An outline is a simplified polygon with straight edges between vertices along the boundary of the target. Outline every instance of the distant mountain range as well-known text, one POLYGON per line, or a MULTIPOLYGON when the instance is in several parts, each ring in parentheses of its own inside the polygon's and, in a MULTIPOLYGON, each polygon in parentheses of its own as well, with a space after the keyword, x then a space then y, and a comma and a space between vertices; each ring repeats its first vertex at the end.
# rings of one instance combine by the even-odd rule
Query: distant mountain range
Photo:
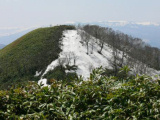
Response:
POLYGON ((87 22, 83 23, 79 22, 72 22, 67 24, 91 24, 98 25, 100 26, 114 28, 112 29, 117 30, 132 36, 135 37, 141 38, 142 39, 147 43, 154 47, 156 47, 160 48, 160 24, 149 22, 136 22, 120 21, 101 21, 97 22, 87 22))
POLYGON ((7 45, 11 43, 22 36, 31 31, 36 28, 29 28, 27 29, 17 31, 17 29, 7 30, 3 29, 5 30, 0 29, 1 34, 0 35, 1 35, 0 38, 0 44, 2 44, 7 45))
POLYGON ((6 46, 4 44, 0 44, 0 49, 4 48, 6 46))
MULTIPOLYGON (((88 24, 93 24, 105 27, 109 27, 127 34, 133 36, 133 37, 137 37, 142 39, 147 43, 154 47, 156 47, 160 48, 160 24, 149 22, 137 22, 119 21, 99 21, 97 22, 69 22, 65 24, 69 24, 88 24)), ((2 30, 0 29, 0 45, 1 44, 7 45, 17 39, 35 28, 28 28, 30 29, 21 30, 23 31, 16 32, 12 34, 6 34, 7 32, 10 33, 15 31, 19 31, 16 29, 10 30, 10 29, 6 31, 7 30, 2 30), (1 34, 3 34, 6 36, 2 36, 1 34)))

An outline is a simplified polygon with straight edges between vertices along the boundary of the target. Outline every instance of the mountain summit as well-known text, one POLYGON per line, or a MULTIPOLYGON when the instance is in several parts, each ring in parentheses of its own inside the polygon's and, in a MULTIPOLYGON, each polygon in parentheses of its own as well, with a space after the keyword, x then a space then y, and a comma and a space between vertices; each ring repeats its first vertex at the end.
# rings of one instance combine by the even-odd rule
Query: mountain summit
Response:
POLYGON ((123 67, 127 65, 132 69, 131 74, 134 75, 138 73, 140 74, 155 75, 160 73, 156 70, 160 70, 160 58, 158 57, 160 54, 160 50, 157 48, 153 48, 144 43, 141 39, 131 37, 126 34, 112 30, 111 28, 102 27, 95 25, 76 26, 78 27, 73 26, 62 25, 58 26, 44 28, 40 28, 28 33, 7 46, 4 49, 0 50, 0 81, 1 85, 0 88, 5 88, 9 87, 14 84, 20 83, 24 83, 27 81, 39 81, 39 83, 48 84, 55 80, 71 81, 71 80, 79 77, 80 76, 87 80, 90 76, 90 72, 94 69, 102 66, 105 70, 104 74, 108 76, 111 75, 119 75, 118 71, 123 67))

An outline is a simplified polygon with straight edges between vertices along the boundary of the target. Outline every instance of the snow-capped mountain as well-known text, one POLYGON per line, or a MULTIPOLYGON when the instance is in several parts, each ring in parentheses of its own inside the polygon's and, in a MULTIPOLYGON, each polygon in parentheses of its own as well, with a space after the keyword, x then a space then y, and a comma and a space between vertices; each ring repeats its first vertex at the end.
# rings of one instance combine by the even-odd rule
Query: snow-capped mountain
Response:
POLYGON ((99 22, 94 24, 99 24, 101 26, 110 27, 116 30, 118 30, 130 35, 134 37, 137 37, 143 39, 144 41, 152 46, 154 46, 160 48, 160 24, 149 22, 127 22, 124 21, 120 22, 99 22))
MULTIPOLYGON (((132 36, 135 37, 143 39, 146 43, 150 44, 151 46, 160 48, 160 24, 152 22, 136 22, 120 21, 101 21, 97 22, 83 22, 85 23, 79 22, 75 22, 74 24, 89 24, 98 25, 104 27, 109 27, 127 34, 132 36)), ((69 24, 73 24, 74 23, 72 22, 69 24)))
POLYGON ((149 26, 160 26, 160 24, 151 22, 136 22, 122 21, 109 21, 103 22, 105 21, 101 21, 97 22, 92 22, 100 25, 104 25, 112 27, 121 26, 134 25, 132 26, 136 25, 149 26))

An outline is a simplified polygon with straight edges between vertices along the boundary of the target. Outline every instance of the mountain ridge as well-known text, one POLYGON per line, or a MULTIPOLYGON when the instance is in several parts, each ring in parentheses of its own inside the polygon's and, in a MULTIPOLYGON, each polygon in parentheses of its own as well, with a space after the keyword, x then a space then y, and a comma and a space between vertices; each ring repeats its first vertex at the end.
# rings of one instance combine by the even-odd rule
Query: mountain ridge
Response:
POLYGON ((89 77, 90 72, 95 68, 102 66, 106 69, 106 75, 117 75, 120 68, 126 65, 128 65, 134 70, 134 74, 138 73, 142 74, 145 73, 149 75, 151 70, 154 75, 155 68, 156 70, 160 70, 159 58, 156 57, 160 54, 160 50, 146 45, 141 39, 133 38, 123 33, 118 32, 111 29, 94 25, 78 26, 73 26, 65 25, 57 26, 37 29, 30 32, 8 45, 0 51, 0 81, 1 85, 0 88, 4 88, 13 84, 26 82, 31 80, 32 81, 36 81, 45 79, 46 84, 51 83, 52 79, 59 80, 70 80, 79 76, 89 77))
POLYGON ((0 49, 4 48, 6 45, 2 44, 0 44, 0 49))
POLYGON ((79 24, 84 25, 89 24, 94 25, 98 25, 104 27, 111 27, 112 29, 120 31, 126 34, 130 35, 134 37, 143 39, 146 42, 150 45, 154 47, 156 47, 160 48, 160 25, 159 23, 149 22, 140 22, 124 21, 100 21, 98 22, 68 22, 67 24, 77 25, 79 24))
POLYGON ((34 77, 35 72, 41 70, 43 70, 48 64, 49 63, 58 57, 58 55, 61 50, 59 47, 59 40, 62 36, 62 32, 66 29, 75 29, 73 28, 75 27, 62 25, 63 26, 59 26, 44 28, 40 28, 32 31, 21 37, 5 47, 1 50, 0 51, 0 84, 1 82, 0 88, 4 88, 16 83, 25 82, 29 80, 38 80, 39 78, 34 77))

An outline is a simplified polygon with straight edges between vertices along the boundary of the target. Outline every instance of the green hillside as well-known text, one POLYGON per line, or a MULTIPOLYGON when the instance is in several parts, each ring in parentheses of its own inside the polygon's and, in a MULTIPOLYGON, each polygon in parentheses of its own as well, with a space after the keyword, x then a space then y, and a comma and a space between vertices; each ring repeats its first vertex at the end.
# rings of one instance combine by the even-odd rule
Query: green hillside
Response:
POLYGON ((0 88, 5 88, 10 85, 16 83, 32 80, 32 81, 37 79, 39 79, 34 77, 36 71, 40 71, 45 69, 49 63, 50 63, 55 59, 56 59, 61 51, 60 46, 60 42, 62 35, 63 31, 67 29, 74 29, 74 27, 72 26, 61 25, 63 26, 59 26, 44 28, 40 28, 33 31, 23 36, 7 46, 1 50, 0 51, 0 88))

